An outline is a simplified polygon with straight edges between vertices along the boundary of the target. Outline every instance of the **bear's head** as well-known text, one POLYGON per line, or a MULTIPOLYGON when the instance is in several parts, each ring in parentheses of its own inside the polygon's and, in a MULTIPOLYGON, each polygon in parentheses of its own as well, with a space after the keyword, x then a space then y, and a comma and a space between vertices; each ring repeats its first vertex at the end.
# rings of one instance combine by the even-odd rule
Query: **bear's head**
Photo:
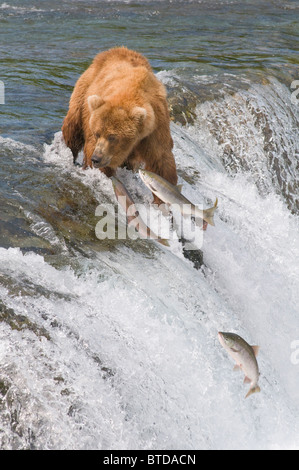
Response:
POLYGON ((93 95, 88 98, 88 105, 90 114, 89 127, 95 142, 94 152, 92 158, 93 166, 97 168, 103 168, 108 166, 115 169, 124 163, 136 145, 145 137, 153 131, 155 123, 155 116, 152 108, 148 103, 144 107, 132 105, 124 102, 120 103, 110 101, 106 101, 97 95, 93 95))

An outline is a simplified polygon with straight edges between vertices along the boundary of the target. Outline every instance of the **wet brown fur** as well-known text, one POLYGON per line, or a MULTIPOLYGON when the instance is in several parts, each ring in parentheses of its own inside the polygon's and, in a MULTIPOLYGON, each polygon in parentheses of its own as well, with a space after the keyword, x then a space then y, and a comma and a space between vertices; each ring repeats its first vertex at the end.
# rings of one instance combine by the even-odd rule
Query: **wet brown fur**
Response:
POLYGON ((63 123, 62 132, 66 144, 72 151, 75 162, 80 150, 84 148, 84 168, 92 166, 92 156, 100 154, 108 164, 100 170, 109 176, 113 175, 117 168, 126 164, 133 169, 145 163, 145 169, 158 174, 173 184, 177 184, 177 176, 176 167, 172 151, 173 143, 170 133, 170 121, 165 89, 163 85, 155 76, 147 59, 136 52, 123 47, 108 50, 97 55, 92 63, 79 79, 76 84, 70 100, 69 109, 63 123))

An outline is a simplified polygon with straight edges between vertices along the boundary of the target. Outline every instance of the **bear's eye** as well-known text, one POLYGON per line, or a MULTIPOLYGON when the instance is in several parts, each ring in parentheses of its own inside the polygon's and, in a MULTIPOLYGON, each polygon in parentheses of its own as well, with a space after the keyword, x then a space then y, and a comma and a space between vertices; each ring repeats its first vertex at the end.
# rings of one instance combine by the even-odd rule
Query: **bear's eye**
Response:
POLYGON ((101 135, 99 132, 97 132, 93 135, 98 139, 99 139, 101 135))
POLYGON ((112 134, 108 136, 108 141, 111 142, 115 142, 117 140, 117 136, 113 134, 112 134))

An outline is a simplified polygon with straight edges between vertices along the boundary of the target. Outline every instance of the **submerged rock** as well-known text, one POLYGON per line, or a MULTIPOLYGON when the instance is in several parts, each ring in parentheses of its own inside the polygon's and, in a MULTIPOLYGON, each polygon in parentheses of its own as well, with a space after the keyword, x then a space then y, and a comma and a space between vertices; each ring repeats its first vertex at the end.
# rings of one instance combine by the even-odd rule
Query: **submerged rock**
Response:
POLYGON ((26 316, 14 313, 16 312, 12 309, 7 307, 0 301, 0 322, 4 322, 9 325, 11 329, 21 331, 25 329, 28 329, 38 336, 42 336, 49 340, 51 339, 49 333, 43 328, 30 321, 26 316))

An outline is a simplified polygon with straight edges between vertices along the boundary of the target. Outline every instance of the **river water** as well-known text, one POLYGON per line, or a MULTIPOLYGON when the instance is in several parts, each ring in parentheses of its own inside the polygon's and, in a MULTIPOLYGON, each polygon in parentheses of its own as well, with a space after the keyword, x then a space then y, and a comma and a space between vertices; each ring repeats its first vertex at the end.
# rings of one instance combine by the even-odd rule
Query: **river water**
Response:
MULTIPOLYGON (((298 449, 299 323, 298 137, 299 107, 295 81, 299 79, 298 61, 299 1, 221 0, 203 1, 38 1, 9 1, 0 3, 0 79, 5 101, 0 107, 0 445, 1 449, 298 449), (204 233, 203 264, 200 269, 184 256, 181 244, 174 240, 169 249, 145 240, 99 240, 95 235, 97 205, 104 203, 117 206, 111 182, 97 171, 73 166, 71 155, 63 142, 60 130, 74 83, 99 51, 123 44, 146 55, 157 75, 167 87, 175 158, 184 194, 195 203, 211 204, 218 197, 219 205, 214 224, 204 233), (217 340, 217 331, 231 331, 260 346, 259 360, 261 393, 244 400, 248 388, 217 340)), ((122 168, 118 173, 138 202, 150 203, 149 194, 137 176, 122 168)))

